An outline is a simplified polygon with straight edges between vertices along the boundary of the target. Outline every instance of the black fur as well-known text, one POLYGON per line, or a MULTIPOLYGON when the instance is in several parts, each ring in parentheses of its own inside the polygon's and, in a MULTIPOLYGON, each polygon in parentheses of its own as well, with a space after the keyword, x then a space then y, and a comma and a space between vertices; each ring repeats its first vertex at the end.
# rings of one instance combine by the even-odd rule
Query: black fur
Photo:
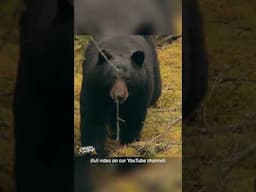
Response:
POLYGON ((183 71, 182 76, 182 111, 184 120, 188 119, 189 117, 195 110, 199 105, 205 95, 207 90, 208 76, 208 63, 206 50, 205 45, 202 25, 202 21, 199 8, 198 1, 196 0, 190 0, 188 1, 183 1, 183 31, 182 68, 183 71))
MULTIPOLYGON (((117 36, 96 39, 101 50, 105 50, 112 55, 110 60, 115 67, 119 68, 120 78, 125 82, 128 89, 129 95, 128 99, 120 106, 120 117, 125 120, 125 123, 120 123, 120 139, 122 144, 126 144, 139 139, 140 134, 147 111, 147 107, 155 102, 161 94, 161 81, 159 67, 156 54, 155 49, 149 41, 149 37, 137 36, 117 36)), ((100 154, 104 152, 104 144, 107 133, 107 126, 112 127, 115 131, 116 113, 116 106, 114 101, 109 95, 111 89, 115 83, 117 78, 117 72, 109 63, 105 62, 99 64, 99 53, 92 42, 87 49, 85 55, 86 60, 83 65, 83 80, 81 94, 81 123, 82 145, 93 145, 100 154)))
POLYGON ((67 1, 47 0, 44 1, 36 0, 27 1, 26 8, 22 14, 20 24, 20 54, 14 101, 15 148, 15 165, 16 187, 16 192, 45 191, 72 191, 73 187, 70 182, 73 180, 72 170, 73 138, 73 40, 73 7, 67 1))

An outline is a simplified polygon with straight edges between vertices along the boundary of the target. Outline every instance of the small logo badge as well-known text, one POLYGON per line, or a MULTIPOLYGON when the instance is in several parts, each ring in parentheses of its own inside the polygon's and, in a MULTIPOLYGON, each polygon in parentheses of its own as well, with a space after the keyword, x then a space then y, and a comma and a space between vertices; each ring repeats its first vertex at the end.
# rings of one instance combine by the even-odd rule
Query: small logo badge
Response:
POLYGON ((83 146, 85 147, 80 147, 78 151, 81 156, 86 155, 90 153, 92 154, 96 154, 96 152, 95 147, 91 146, 83 146))

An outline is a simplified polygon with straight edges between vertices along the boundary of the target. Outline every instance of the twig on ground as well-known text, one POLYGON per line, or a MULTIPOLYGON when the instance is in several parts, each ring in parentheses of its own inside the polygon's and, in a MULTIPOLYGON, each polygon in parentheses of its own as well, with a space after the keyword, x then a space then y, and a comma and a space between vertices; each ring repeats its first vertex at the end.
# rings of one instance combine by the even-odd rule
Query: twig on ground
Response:
POLYGON ((168 108, 158 109, 157 112, 172 112, 176 111, 180 109, 180 107, 177 107, 173 108, 168 108))
POLYGON ((256 152, 256 143, 254 143, 251 145, 243 151, 239 153, 232 159, 230 161, 229 165, 228 165, 224 168, 223 169, 221 172, 220 177, 222 179, 226 177, 232 170, 232 169, 242 161, 248 157, 254 153, 252 152, 256 152))
POLYGON ((161 137, 163 134, 169 134, 169 133, 174 125, 181 121, 182 117, 180 115, 180 117, 169 123, 168 122, 168 127, 167 131, 164 132, 159 134, 151 139, 149 141, 145 142, 145 144, 136 150, 137 152, 141 152, 144 148, 150 144, 151 144, 161 137))
POLYGON ((211 88, 208 93, 208 96, 202 101, 201 106, 204 106, 202 107, 203 113, 203 120, 206 125, 207 123, 207 116, 206 118, 207 111, 207 107, 206 103, 209 102, 209 101, 211 98, 214 91, 218 84, 222 79, 223 78, 223 74, 221 73, 219 73, 216 77, 212 87, 211 88))
POLYGON ((176 40, 182 37, 182 35, 169 35, 165 37, 161 40, 160 41, 158 44, 158 46, 161 46, 165 43, 171 43, 176 40))

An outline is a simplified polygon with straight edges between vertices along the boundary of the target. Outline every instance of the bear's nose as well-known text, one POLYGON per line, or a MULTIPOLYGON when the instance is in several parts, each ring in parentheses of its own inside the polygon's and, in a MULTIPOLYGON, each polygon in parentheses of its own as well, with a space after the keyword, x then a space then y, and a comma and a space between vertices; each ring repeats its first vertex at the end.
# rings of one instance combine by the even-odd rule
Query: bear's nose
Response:
POLYGON ((128 91, 126 84, 123 80, 117 80, 113 86, 110 92, 110 95, 111 97, 114 101, 119 103, 120 104, 126 101, 128 97, 129 94, 128 91))

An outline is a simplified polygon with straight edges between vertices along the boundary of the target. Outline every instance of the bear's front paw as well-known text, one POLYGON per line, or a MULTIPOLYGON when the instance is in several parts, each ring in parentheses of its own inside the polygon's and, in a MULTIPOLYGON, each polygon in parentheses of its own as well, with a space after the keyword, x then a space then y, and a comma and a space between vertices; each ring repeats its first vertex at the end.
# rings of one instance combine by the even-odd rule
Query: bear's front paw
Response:
POLYGON ((123 145, 129 144, 133 142, 139 141, 140 139, 140 137, 138 136, 133 136, 127 137, 127 136, 123 138, 122 137, 120 143, 123 145))

